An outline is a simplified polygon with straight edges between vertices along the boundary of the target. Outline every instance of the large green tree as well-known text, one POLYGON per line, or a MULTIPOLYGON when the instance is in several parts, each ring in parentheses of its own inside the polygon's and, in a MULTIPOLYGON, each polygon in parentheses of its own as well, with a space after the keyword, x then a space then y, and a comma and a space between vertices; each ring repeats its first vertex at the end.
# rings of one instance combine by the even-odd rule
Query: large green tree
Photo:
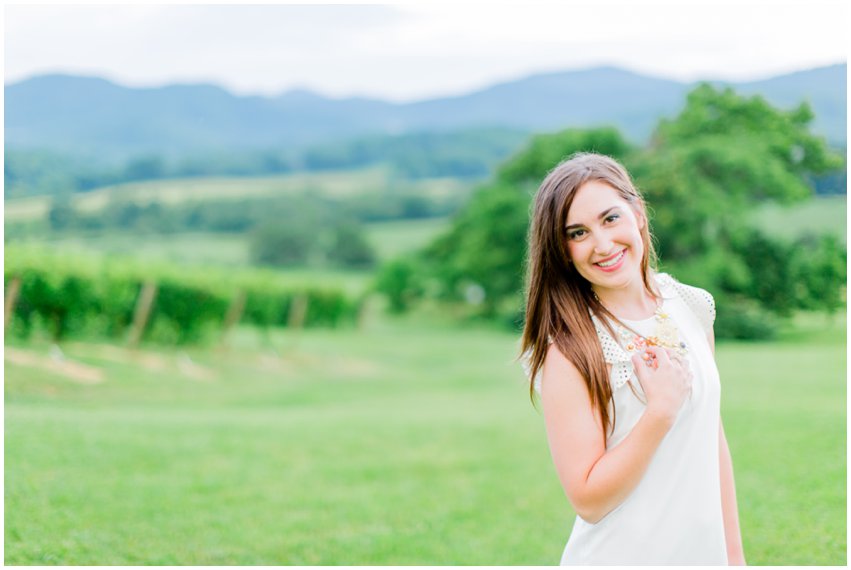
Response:
POLYGON ((806 103, 787 111, 774 108, 759 96, 748 98, 704 84, 691 91, 683 111, 673 119, 662 121, 645 149, 630 146, 615 129, 571 130, 535 137, 526 148, 503 165, 494 181, 480 189, 454 220, 450 229, 424 252, 422 274, 431 276, 436 284, 423 290, 435 290, 443 297, 461 300, 471 283, 486 293, 479 309, 490 316, 505 310, 519 312, 530 200, 535 189, 551 168, 576 151, 596 151, 623 161, 647 199, 662 267, 685 281, 710 289, 719 299, 718 336, 758 337, 770 333, 769 315, 784 315, 796 308, 835 310, 844 280, 845 248, 833 240, 802 239, 793 243, 779 243, 753 228, 753 211, 768 200, 789 204, 812 197, 811 176, 837 169, 843 160, 808 130, 813 115, 806 103))
POLYGON ((790 204, 812 198, 811 176, 837 169, 843 160, 808 129, 814 115, 806 103, 787 111, 774 108, 759 96, 747 98, 736 95, 731 89, 718 90, 705 83, 691 92, 680 115, 660 123, 649 146, 628 156, 626 163, 653 210, 653 229, 663 267, 682 279, 712 291, 717 297, 719 312, 716 329, 720 336, 737 337, 769 336, 774 315, 786 315, 796 308, 836 309, 835 298, 845 278, 834 272, 831 279, 815 281, 807 275, 814 267, 808 260, 832 256, 844 260, 844 254, 825 241, 803 239, 790 243, 762 234, 753 225, 754 211, 767 201, 790 204))
POLYGON ((686 106, 676 118, 660 122, 649 147, 627 157, 626 164, 655 211, 654 230, 659 241, 661 259, 672 262, 687 259, 717 247, 727 248, 750 224, 750 213, 756 205, 767 200, 790 203, 808 198, 813 194, 806 175, 823 173, 841 166, 841 158, 830 152, 823 139, 810 134, 808 127, 813 115, 806 103, 790 111, 777 110, 760 97, 743 98, 728 89, 720 91, 704 83, 688 95, 686 106))

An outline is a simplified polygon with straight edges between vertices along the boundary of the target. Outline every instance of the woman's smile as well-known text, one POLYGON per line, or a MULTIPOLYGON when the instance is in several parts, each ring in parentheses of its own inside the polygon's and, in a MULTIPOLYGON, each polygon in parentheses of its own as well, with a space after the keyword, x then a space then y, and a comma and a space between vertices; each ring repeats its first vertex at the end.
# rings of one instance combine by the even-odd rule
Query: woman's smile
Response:
POLYGON ((601 261, 594 264, 603 271, 608 272, 613 272, 619 269, 623 265, 623 261, 627 250, 624 248, 617 253, 601 261))

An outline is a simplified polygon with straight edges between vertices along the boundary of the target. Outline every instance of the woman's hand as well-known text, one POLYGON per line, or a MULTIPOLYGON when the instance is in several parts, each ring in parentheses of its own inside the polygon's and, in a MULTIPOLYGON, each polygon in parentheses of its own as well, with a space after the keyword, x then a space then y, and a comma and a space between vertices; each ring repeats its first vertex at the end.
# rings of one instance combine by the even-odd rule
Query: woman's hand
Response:
POLYGON ((657 414, 673 422, 684 402, 691 392, 693 376, 688 365, 676 352, 661 347, 649 346, 644 353, 633 355, 632 359, 637 376, 647 400, 647 411, 657 414))

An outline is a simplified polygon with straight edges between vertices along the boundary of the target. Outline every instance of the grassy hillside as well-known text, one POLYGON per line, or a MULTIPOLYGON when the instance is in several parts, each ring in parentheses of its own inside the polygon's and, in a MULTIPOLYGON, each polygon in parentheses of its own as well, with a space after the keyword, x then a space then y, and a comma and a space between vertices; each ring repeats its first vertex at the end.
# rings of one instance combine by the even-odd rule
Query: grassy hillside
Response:
MULTIPOLYGON (((470 183, 450 178, 425 179, 418 181, 396 181, 385 166, 365 169, 316 173, 299 173, 270 177, 199 178, 175 179, 130 183, 100 188, 89 192, 74 194, 71 203, 78 210, 84 212, 96 212, 104 208, 111 200, 130 201, 142 205, 156 201, 166 206, 199 201, 240 200, 306 192, 335 197, 346 197, 395 188, 399 188, 430 197, 443 198, 466 190, 470 183)), ((23 222, 46 218, 52 199, 46 195, 26 198, 5 199, 5 222, 23 222)))
POLYGON ((436 236, 449 227, 450 221, 444 217, 435 219, 391 221, 368 224, 366 228, 369 240, 381 260, 386 260, 416 251, 431 242, 436 236))
MULTIPOLYGON (((15 565, 94 564, 508 565, 557 563, 574 518, 550 462, 541 416, 530 404, 515 355, 516 337, 508 333, 380 320, 360 331, 279 333, 264 341, 249 330, 241 330, 229 350, 127 350, 112 345, 63 344, 66 359, 52 358, 46 344, 15 345, 6 347, 5 418, 5 563, 15 565)), ((717 348, 723 386, 722 413, 734 460, 745 549, 750 565, 842 565, 846 563, 845 323, 808 317, 773 344, 721 343, 717 348)))
POLYGON ((92 235, 74 235, 49 238, 42 240, 56 250, 82 251, 119 256, 129 256, 145 260, 157 261, 161 260, 184 264, 206 264, 236 266, 244 266, 249 264, 248 242, 245 236, 232 234, 196 232, 170 235, 140 234, 127 232, 92 235))
MULTIPOLYGON (((194 232, 168 235, 124 233, 112 233, 96 235, 75 235, 33 240, 48 243, 54 248, 89 251, 111 255, 133 256, 145 259, 172 261, 185 264, 209 264, 243 266, 250 264, 248 239, 245 235, 204 232, 194 232)), ((449 224, 446 218, 437 219, 411 220, 372 223, 364 226, 368 240, 382 261, 412 251, 426 244, 449 224)))
POLYGON ((804 234, 818 234, 831 233, 838 236, 845 242, 847 238, 847 198, 844 194, 840 196, 819 196, 808 202, 785 207, 774 204, 766 205, 755 212, 755 218, 760 228, 764 229, 768 234, 781 239, 793 239, 804 234))

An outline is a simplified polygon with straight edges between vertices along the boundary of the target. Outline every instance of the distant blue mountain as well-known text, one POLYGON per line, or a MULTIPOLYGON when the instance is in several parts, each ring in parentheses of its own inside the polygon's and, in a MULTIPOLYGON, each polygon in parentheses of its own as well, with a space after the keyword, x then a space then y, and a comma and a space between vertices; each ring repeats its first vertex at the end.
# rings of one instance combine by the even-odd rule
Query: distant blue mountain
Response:
MULTIPOLYGON (((369 135, 430 131, 446 131, 483 127, 505 127, 535 131, 549 131, 569 127, 613 125, 635 141, 645 140, 660 117, 676 115, 693 84, 654 78, 611 67, 535 75, 464 95, 400 104, 364 98, 331 99, 305 90, 289 91, 277 97, 236 96, 214 85, 173 85, 157 88, 127 88, 101 78, 60 75, 39 76, 5 86, 5 137, 7 149, 41 149, 118 159, 147 152, 170 156, 201 152, 258 149, 299 149, 325 142, 369 135)), ((846 145, 846 63, 750 82, 728 84, 741 93, 760 94, 776 105, 787 108, 809 100, 816 114, 814 128, 836 146, 846 145)))

